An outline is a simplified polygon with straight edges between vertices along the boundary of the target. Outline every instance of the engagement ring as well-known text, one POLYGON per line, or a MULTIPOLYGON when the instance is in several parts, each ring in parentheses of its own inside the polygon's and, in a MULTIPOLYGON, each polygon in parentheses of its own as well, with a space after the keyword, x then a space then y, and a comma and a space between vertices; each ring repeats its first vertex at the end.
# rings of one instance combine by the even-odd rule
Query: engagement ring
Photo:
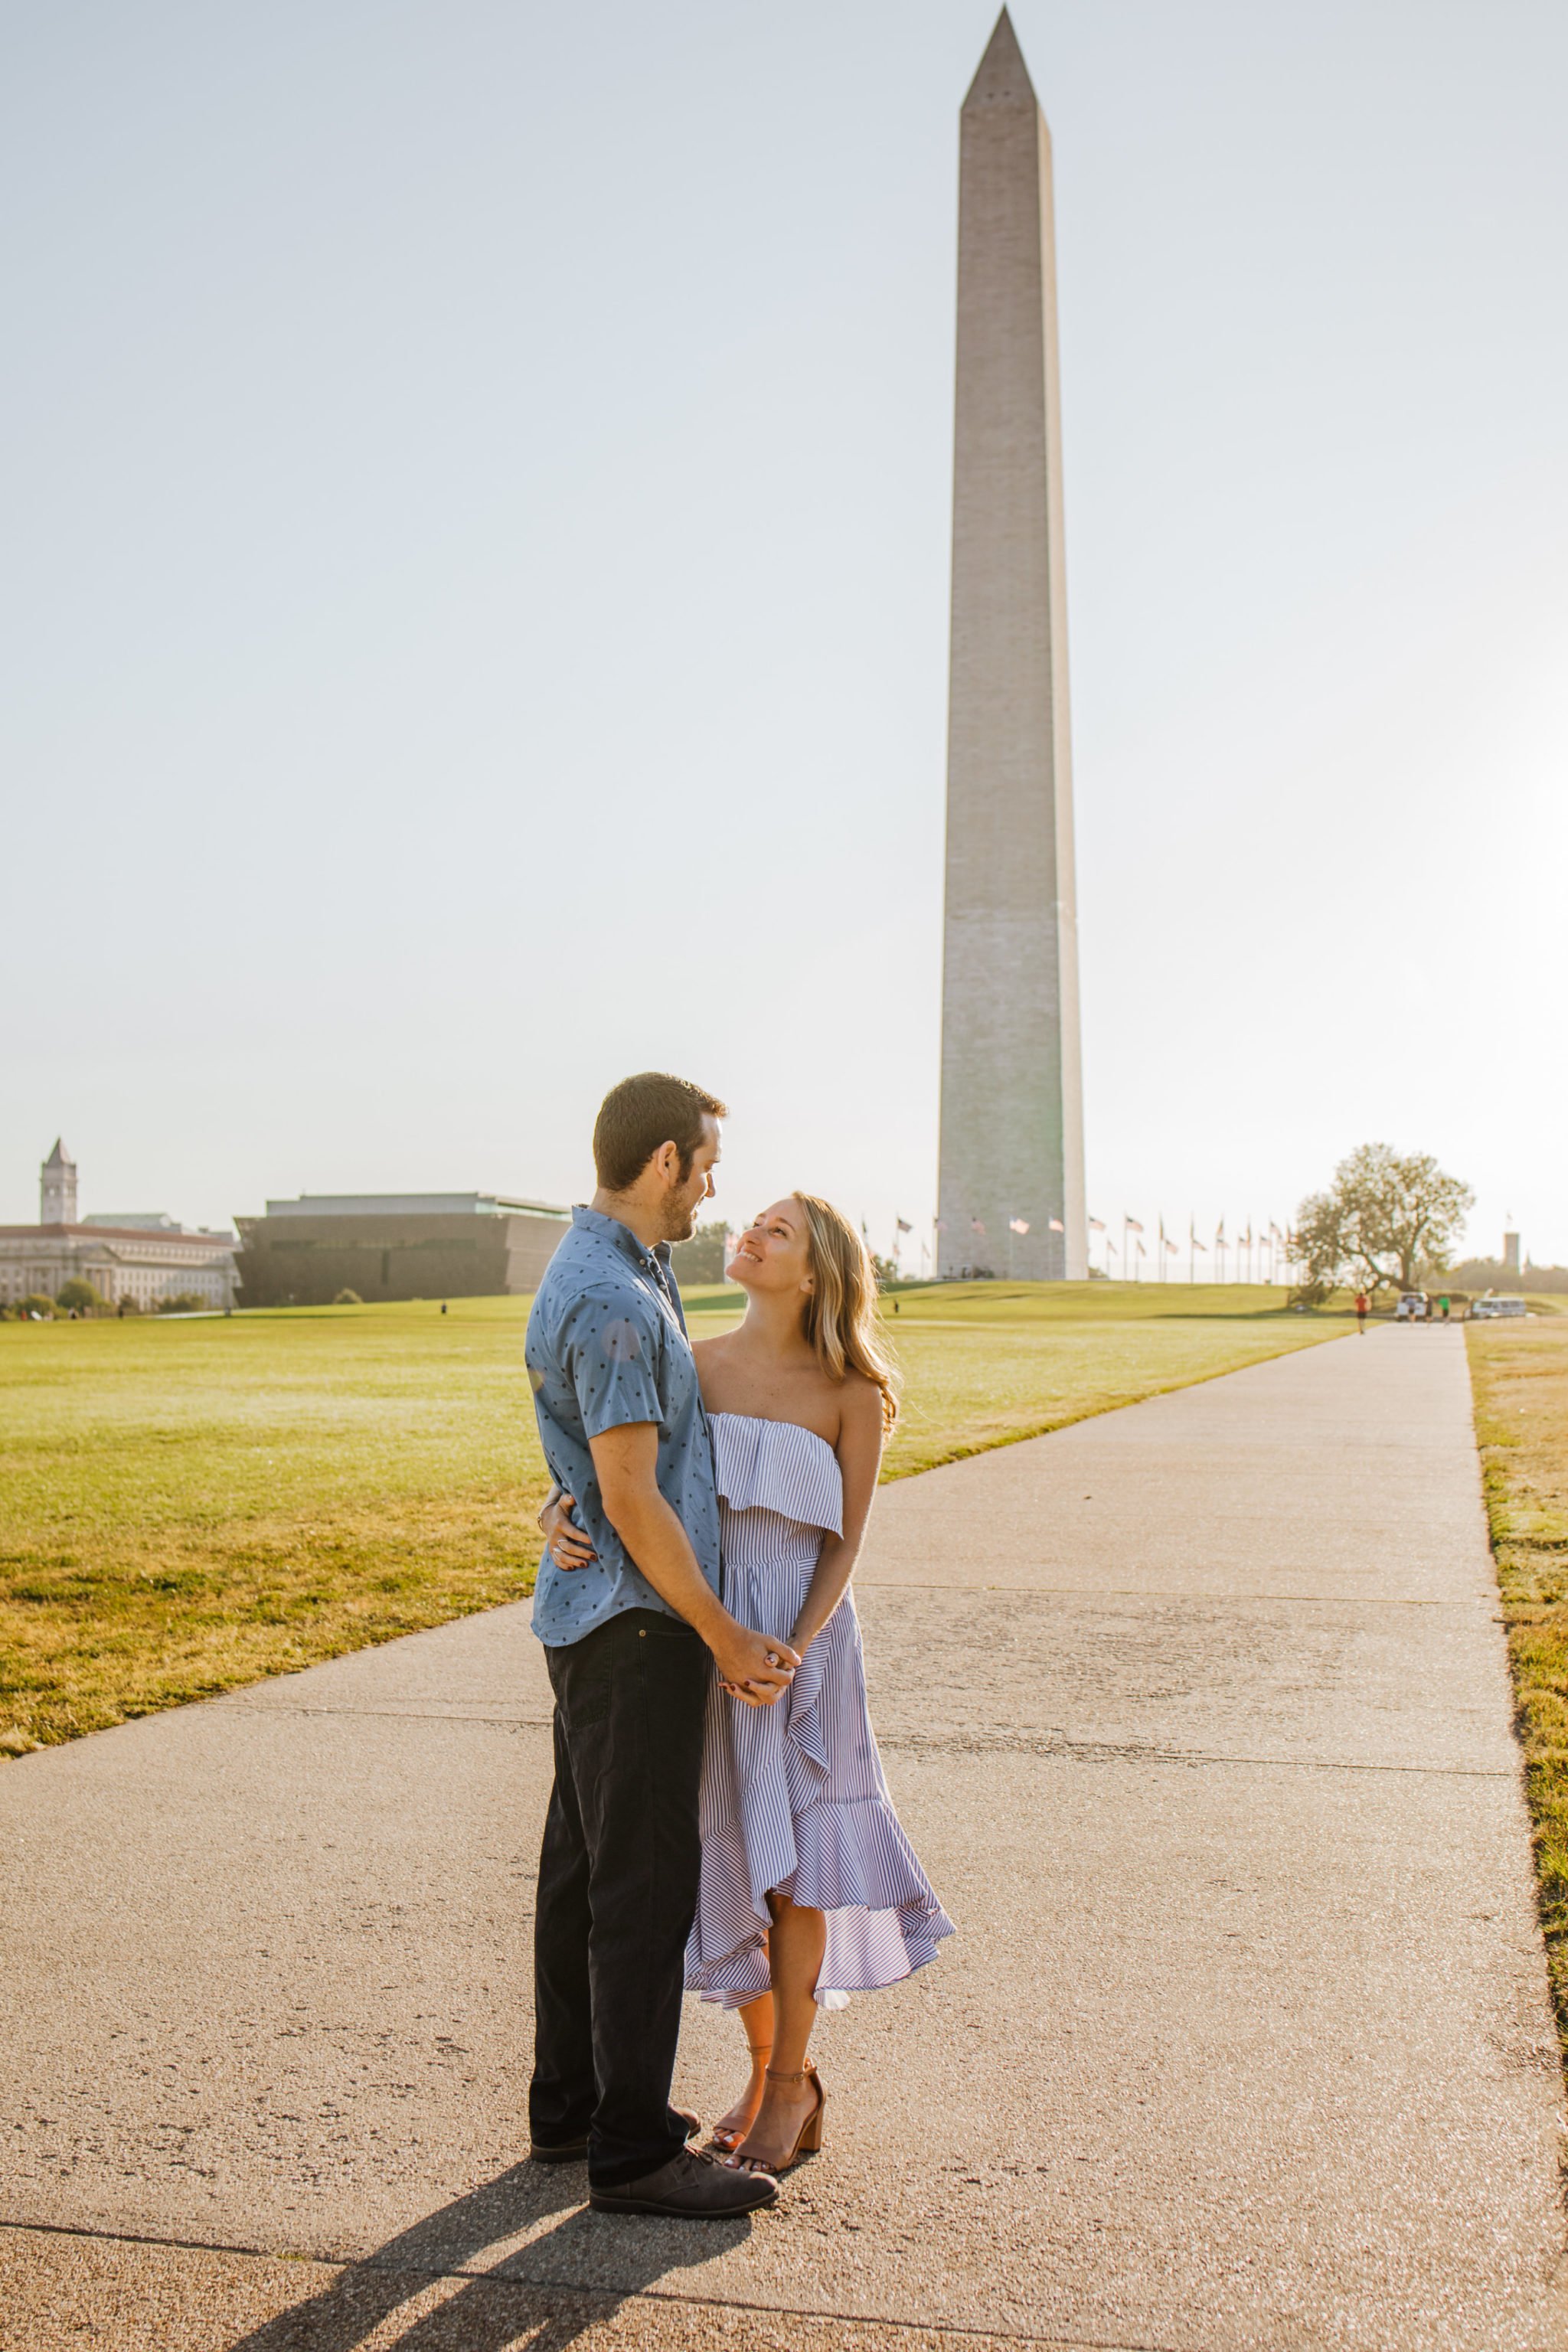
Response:
POLYGON ((765 1663, 772 1667, 777 1667, 781 1663, 779 1655, 771 1650, 765 1654, 765 1663))

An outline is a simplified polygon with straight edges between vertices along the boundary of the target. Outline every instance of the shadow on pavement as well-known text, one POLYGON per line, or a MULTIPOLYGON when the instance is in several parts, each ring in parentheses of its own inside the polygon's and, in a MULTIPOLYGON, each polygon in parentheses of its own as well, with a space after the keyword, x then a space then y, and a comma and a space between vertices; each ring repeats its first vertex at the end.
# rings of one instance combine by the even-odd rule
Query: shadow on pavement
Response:
POLYGON ((578 2167, 544 2168, 523 2162, 415 2224, 348 2268, 326 2289, 233 2341, 228 2352, 350 2352, 439 2281, 456 2288, 437 2308, 416 2316, 395 2339, 398 2352, 500 2352, 527 2333, 531 2352, 562 2352, 622 2302, 667 2274, 744 2242, 751 2221, 687 2222, 597 2216, 585 2206, 585 2173, 578 2167), (451 2275, 553 2212, 555 2225, 489 2268, 458 2283, 451 2275), (563 2307, 541 2311, 559 2296, 563 2307))

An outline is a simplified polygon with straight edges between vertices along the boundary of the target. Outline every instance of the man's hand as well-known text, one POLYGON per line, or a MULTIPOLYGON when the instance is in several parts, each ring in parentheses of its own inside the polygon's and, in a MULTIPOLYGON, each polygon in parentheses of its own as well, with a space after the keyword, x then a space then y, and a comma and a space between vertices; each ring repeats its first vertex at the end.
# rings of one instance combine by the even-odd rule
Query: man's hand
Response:
POLYGON ((537 1520, 556 1566, 563 1571, 581 1570, 596 1563, 597 1554, 584 1533, 569 1516, 574 1508, 574 1497, 563 1491, 542 1507, 537 1520))
POLYGON ((797 1654, 785 1641, 752 1631, 731 1617, 701 1572, 687 1532, 657 1485, 658 1429, 652 1423, 620 1424, 589 1440, 605 1513, 636 1566, 662 1599, 698 1633, 713 1654, 721 1682, 741 1686, 752 1704, 772 1704, 788 1687, 800 1661, 797 1654))
POLYGON ((755 1632, 728 1619, 706 1635, 722 1683, 735 1696, 755 1705, 773 1705, 787 1689, 801 1661, 796 1652, 783 1641, 755 1632))

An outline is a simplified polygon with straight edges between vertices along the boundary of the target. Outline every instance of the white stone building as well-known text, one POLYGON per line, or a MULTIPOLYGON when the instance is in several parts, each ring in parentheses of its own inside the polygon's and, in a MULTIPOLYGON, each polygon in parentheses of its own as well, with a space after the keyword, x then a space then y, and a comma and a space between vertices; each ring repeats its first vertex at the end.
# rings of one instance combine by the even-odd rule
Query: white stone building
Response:
POLYGON ((161 1299, 184 1294, 197 1296, 216 1310, 233 1306, 237 1291, 236 1237, 231 1234, 187 1230, 162 1213, 126 1213, 78 1219, 78 1183, 75 1165, 58 1139, 40 1172, 40 1223, 35 1226, 0 1226, 0 1306, 9 1306, 33 1293, 55 1298, 68 1279, 85 1278, 112 1307, 123 1302, 142 1311, 153 1310, 161 1299))

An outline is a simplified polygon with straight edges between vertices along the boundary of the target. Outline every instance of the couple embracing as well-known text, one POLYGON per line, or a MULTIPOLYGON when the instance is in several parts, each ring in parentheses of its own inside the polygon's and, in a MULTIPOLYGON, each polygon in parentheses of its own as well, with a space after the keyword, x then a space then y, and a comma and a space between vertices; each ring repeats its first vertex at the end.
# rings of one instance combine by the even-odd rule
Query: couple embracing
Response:
POLYGON ((952 1931, 891 1808, 868 1718, 858 1627, 848 1589, 898 1401, 876 1314, 875 1277, 861 1238, 830 1203, 795 1192, 776 1202, 740 1235, 726 1270, 748 1295, 741 1327, 691 1346, 668 1258, 714 1191, 724 1104, 687 1081, 653 1072, 622 1081, 604 1101, 593 1134, 597 1189, 552 1257, 530 1316, 526 1354, 552 1492, 540 1518, 548 1540, 532 1611, 554 1688, 554 1780, 541 1856, 536 1927, 536 2042, 530 2103, 531 2156, 545 2163, 587 2159, 591 2204, 602 2210, 725 2219, 774 2201, 778 2174, 820 2146, 826 2095, 807 2053, 817 2009, 902 1979, 952 1931), (739 2011, 751 2062, 746 2087, 702 2145, 700 2119, 669 2105, 683 1987, 739 2011))

